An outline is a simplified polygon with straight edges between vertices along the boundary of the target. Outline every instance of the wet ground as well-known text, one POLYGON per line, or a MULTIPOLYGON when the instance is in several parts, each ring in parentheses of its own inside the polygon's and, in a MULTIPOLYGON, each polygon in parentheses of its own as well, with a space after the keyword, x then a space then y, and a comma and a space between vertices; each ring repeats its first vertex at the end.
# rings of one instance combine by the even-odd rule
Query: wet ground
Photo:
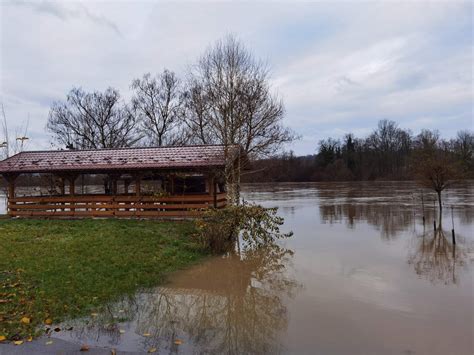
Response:
MULTIPOLYGON (((52 334, 51 339, 41 339, 22 348, 23 354, 35 351, 71 353, 82 344, 89 344, 96 353, 109 353, 111 349, 133 353, 146 352, 151 349, 157 353, 262 354, 473 354, 474 314, 473 266, 474 262, 474 182, 458 185, 446 192, 441 227, 434 196, 425 192, 423 209, 420 189, 412 183, 401 182, 381 183, 335 183, 246 185, 243 193, 245 200, 279 208, 279 214, 285 218, 284 231, 294 231, 293 237, 261 250, 215 258, 172 276, 167 284, 137 294, 110 306, 107 311, 95 317, 73 320, 60 327, 73 327, 73 331, 62 331, 52 334), (451 230, 454 223, 457 246, 452 243, 451 230), (434 220, 439 228, 434 231, 434 220)), ((20 348, 0 346, 0 353, 12 351, 20 348)))

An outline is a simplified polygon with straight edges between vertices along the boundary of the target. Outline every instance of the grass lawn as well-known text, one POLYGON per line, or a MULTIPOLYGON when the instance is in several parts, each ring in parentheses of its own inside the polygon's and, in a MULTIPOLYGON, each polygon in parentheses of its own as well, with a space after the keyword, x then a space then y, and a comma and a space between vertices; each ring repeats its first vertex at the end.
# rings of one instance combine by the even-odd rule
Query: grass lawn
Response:
POLYGON ((122 295, 134 292, 138 289, 154 286, 162 282, 168 273, 187 266, 203 258, 206 254, 192 238, 194 227, 192 222, 117 220, 10 220, 0 219, 0 339, 11 340, 24 339, 38 334, 34 331, 42 324, 59 321, 100 311, 101 307, 122 295))

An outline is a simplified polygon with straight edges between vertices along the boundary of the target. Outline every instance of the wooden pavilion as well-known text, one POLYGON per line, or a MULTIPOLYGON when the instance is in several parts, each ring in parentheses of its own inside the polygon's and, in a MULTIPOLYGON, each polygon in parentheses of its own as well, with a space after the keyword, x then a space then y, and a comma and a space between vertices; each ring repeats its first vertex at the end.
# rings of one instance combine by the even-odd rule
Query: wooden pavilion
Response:
POLYGON ((194 146, 131 148, 89 150, 32 151, 20 153, 0 162, 0 174, 7 180, 8 215, 12 217, 43 217, 50 218, 61 217, 65 218, 80 217, 136 217, 140 218, 167 217, 192 217, 200 215, 206 208, 221 208, 226 206, 227 200, 224 183, 224 170, 227 163, 235 164, 242 156, 240 146, 225 147, 221 145, 198 145, 194 146), (28 189, 17 186, 19 180, 29 178, 28 189), (85 178, 93 188, 84 186, 85 178))

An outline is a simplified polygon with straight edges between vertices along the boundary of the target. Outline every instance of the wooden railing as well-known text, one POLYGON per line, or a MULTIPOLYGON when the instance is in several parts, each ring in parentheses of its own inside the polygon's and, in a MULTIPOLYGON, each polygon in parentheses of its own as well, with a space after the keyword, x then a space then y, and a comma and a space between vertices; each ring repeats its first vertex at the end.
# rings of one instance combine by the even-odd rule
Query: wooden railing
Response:
POLYGON ((116 196, 102 195, 59 196, 43 197, 16 197, 8 200, 8 214, 12 217, 123 217, 127 218, 134 217, 143 218, 166 217, 197 217, 207 208, 221 208, 226 206, 226 193, 221 193, 216 195, 204 194, 161 197, 145 196, 120 195, 116 196))

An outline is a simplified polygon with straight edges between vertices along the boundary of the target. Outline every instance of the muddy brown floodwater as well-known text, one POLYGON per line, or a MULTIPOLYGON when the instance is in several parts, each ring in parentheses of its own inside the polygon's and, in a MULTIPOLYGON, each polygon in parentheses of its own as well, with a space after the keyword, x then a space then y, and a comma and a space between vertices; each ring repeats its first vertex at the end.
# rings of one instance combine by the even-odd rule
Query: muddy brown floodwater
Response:
POLYGON ((424 191, 426 226, 423 227, 420 189, 412 183, 402 182, 334 183, 245 185, 243 195, 245 200, 279 208, 279 214, 285 218, 284 231, 294 231, 293 237, 259 250, 236 255, 213 258, 188 270, 176 273, 165 285, 139 293, 110 306, 108 310, 94 319, 78 319, 67 323, 74 327, 72 331, 56 333, 52 336, 77 343, 134 352, 156 348, 158 353, 263 354, 474 354, 473 348, 474 182, 467 182, 452 188, 445 193, 442 228, 434 232, 433 221, 439 222, 437 207, 433 204, 434 196, 424 191), (451 206, 457 240, 454 248, 451 237, 451 206))

